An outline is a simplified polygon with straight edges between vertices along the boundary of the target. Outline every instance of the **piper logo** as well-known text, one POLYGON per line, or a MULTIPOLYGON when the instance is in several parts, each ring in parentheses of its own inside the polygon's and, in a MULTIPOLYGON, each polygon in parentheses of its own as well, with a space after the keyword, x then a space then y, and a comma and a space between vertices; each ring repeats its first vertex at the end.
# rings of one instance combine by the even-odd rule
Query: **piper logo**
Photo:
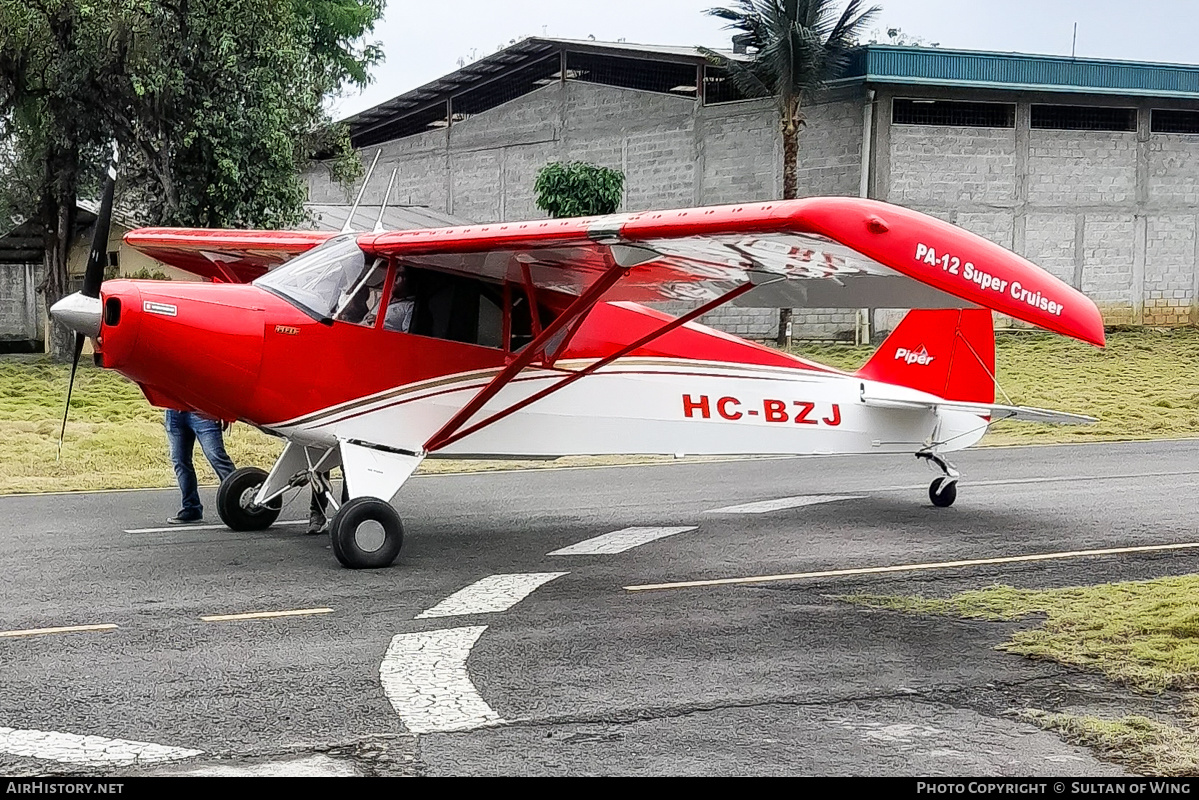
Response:
POLYGON ((924 366, 932 363, 935 357, 930 355, 923 344, 918 350, 911 350, 904 348, 897 348, 894 358, 897 360, 903 360, 908 364, 918 364, 924 366))

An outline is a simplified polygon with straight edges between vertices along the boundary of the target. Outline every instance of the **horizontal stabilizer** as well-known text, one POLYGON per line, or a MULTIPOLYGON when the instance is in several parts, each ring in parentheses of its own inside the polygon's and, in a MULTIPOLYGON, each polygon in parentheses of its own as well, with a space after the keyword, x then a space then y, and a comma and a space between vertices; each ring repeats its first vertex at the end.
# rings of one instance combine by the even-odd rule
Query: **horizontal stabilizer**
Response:
POLYGON ((871 407, 916 410, 937 410, 958 411, 991 418, 991 421, 1012 420, 1053 424, 1094 424, 1100 420, 1089 416, 1039 408, 988 403, 972 403, 871 394, 864 390, 862 396, 864 404, 871 407))

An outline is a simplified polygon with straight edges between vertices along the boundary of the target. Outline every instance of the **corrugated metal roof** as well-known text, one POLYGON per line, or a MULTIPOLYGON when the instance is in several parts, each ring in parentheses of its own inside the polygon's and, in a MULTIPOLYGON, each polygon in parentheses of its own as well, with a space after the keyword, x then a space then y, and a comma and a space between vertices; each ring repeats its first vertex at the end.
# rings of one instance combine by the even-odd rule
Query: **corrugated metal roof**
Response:
MULTIPOLYGON (((469 225, 473 221, 451 215, 422 206, 388 206, 384 212, 383 227, 387 230, 412 230, 469 225)), ((302 227, 315 230, 341 231, 352 205, 308 203, 304 206, 311 216, 311 224, 302 227)), ((372 231, 379 216, 380 206, 360 205, 354 215, 352 229, 358 231, 372 231)))
MULTIPOLYGON (((355 133, 381 121, 445 99, 489 79, 499 70, 510 70, 564 50, 595 53, 628 58, 646 58, 703 63, 707 60, 696 47, 636 44, 632 43, 529 37, 495 53, 463 66, 458 70, 368 109, 342 119, 355 133)), ((727 57, 735 57, 731 50, 716 50, 727 57)))
POLYGON ((1199 99, 1199 65, 1168 64, 995 52, 952 50, 938 48, 871 45, 854 52, 846 78, 871 82, 1006 89, 1192 98, 1199 99))

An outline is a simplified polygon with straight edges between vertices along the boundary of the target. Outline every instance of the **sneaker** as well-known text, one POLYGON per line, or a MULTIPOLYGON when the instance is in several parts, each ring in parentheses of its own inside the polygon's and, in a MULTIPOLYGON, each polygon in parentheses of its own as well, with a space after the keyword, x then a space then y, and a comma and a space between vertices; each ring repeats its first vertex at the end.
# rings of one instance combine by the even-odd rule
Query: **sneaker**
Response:
POLYGON ((167 519, 167 523, 173 525, 193 524, 194 523, 201 522, 203 518, 202 516, 189 516, 177 515, 167 519))
POLYGON ((326 520, 322 519, 316 519, 310 518, 306 532, 306 535, 317 535, 325 533, 328 531, 328 524, 326 520))

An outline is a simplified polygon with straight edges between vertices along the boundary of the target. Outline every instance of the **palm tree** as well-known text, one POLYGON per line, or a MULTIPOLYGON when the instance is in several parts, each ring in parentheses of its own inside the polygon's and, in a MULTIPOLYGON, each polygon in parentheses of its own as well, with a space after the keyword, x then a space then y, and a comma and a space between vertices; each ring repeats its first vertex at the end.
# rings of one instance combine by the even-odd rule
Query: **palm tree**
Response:
POLYGON ((746 45, 750 60, 734 59, 706 48, 699 49, 710 60, 727 70, 730 79, 740 92, 750 97, 774 97, 780 116, 784 153, 784 200, 797 197, 796 171, 799 129, 804 123, 801 105, 845 68, 849 51, 879 7, 875 6, 863 10, 863 0, 850 0, 838 16, 833 0, 736 0, 734 8, 711 8, 704 13, 728 20, 726 28, 742 32, 735 39, 746 45))
MULTIPOLYGON (((779 112, 783 141, 783 199, 794 199, 798 193, 797 180, 798 132, 804 121, 802 104, 844 68, 850 48, 855 45, 864 27, 879 9, 876 5, 863 10, 863 0, 850 0, 838 16, 833 0, 736 0, 733 8, 709 8, 705 13, 727 20, 726 29, 740 31, 733 40, 746 46, 748 60, 734 59, 706 48, 699 49, 713 63, 724 68, 736 88, 748 97, 774 97, 779 112)), ((780 309, 778 344, 785 345, 792 309, 780 309)))

